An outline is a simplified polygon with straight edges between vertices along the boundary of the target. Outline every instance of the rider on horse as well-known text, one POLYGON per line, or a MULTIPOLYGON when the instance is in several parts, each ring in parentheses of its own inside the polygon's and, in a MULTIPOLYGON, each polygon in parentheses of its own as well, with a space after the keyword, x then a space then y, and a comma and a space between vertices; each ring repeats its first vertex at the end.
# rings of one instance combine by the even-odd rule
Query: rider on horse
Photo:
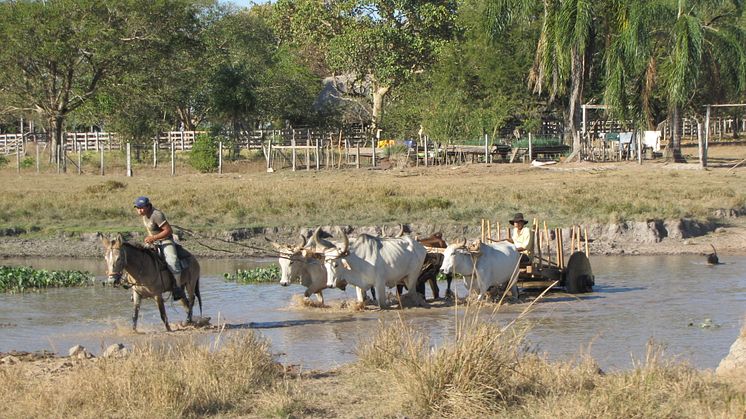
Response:
POLYGON ((173 275, 175 281, 172 293, 174 300, 178 300, 184 297, 184 293, 182 288, 181 275, 182 268, 177 255, 177 251, 173 236, 173 231, 163 212, 153 206, 148 197, 140 196, 134 202, 134 206, 141 217, 148 233, 144 240, 145 244, 151 244, 160 250, 160 254, 164 257, 169 270, 173 275))

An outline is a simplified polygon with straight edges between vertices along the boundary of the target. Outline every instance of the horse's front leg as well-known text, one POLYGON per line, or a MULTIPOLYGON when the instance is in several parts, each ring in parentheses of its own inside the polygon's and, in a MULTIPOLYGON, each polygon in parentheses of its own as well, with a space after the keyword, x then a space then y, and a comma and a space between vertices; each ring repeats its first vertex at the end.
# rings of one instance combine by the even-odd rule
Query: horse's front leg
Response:
POLYGON ((136 330, 138 320, 141 301, 141 296, 136 292, 135 292, 133 288, 132 294, 132 298, 134 309, 132 320, 133 324, 133 330, 137 331, 136 330))
POLYGON ((154 298, 157 304, 160 314, 160 316, 166 328, 166 330, 170 332, 171 330, 167 317, 164 302, 162 295, 163 294, 158 294, 154 296, 154 298))

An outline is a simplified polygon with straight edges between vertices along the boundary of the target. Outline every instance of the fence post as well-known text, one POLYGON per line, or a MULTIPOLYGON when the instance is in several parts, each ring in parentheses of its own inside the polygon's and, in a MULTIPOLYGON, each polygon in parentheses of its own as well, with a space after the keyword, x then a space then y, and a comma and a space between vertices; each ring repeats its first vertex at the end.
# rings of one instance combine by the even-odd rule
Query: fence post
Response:
POLYGON ((533 158, 533 154, 532 137, 532 133, 529 132, 528 135, 528 150, 529 156, 528 160, 529 164, 530 164, 533 158))
POLYGON ((100 175, 103 176, 104 176, 105 172, 104 167, 104 149, 103 147, 99 149, 100 155, 100 175))
POLYGON ((79 150, 78 155, 78 174, 81 175, 82 173, 82 151, 79 150))
POLYGON ((131 143, 128 141, 126 144, 126 176, 128 177, 132 177, 131 156, 131 143))
POLYGON ((17 173, 20 173, 20 165, 21 167, 20 160, 20 151, 18 143, 18 138, 16 138, 16 151, 17 169, 17 173))
POLYGON ((320 146, 319 139, 317 136, 316 141, 316 171, 319 171, 320 169, 320 146))
POLYGON ((307 137, 305 154, 306 160, 306 170, 310 172, 310 150, 311 142, 310 137, 307 137))
POLYGON ((222 141, 219 141, 218 148, 218 174, 222 174, 222 163, 223 145, 222 141))
POLYGON ((175 177, 175 146, 174 141, 170 142, 171 162, 171 175, 175 177))
POLYGON ((360 144, 358 140, 356 143, 356 169, 360 169, 360 144))
POLYGON ((485 163, 490 163, 489 158, 490 157, 489 153, 488 136, 488 135, 485 131, 484 135, 484 139, 485 149, 484 147, 485 153, 485 163))
POLYGON ((158 139, 156 138, 153 143, 153 168, 157 168, 157 159, 158 143, 158 139))
POLYGON ((424 147, 424 163, 425 167, 428 167, 429 163, 428 144, 428 137, 426 136, 423 137, 424 147))
POLYGON ((39 145, 38 141, 35 141, 35 145, 36 163, 36 173, 39 174, 40 172, 40 158, 39 145))
POLYGON ((292 129, 291 136, 291 143, 292 163, 292 171, 296 171, 296 161, 297 157, 296 148, 296 144, 295 129, 292 129))

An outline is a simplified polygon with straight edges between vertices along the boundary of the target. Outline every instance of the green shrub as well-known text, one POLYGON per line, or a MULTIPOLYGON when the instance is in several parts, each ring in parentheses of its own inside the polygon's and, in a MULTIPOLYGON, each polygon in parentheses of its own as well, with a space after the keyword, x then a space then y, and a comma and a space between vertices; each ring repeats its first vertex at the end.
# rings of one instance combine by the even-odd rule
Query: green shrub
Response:
POLYGON ((29 156, 22 159, 20 163, 20 167, 25 169, 30 168, 35 166, 35 159, 29 156))
POLYGON ((0 155, 0 168, 1 168, 7 165, 9 161, 7 157, 0 155))
POLYGON ((217 142, 214 138, 207 135, 199 135, 196 139, 192 149, 189 155, 189 164, 195 169, 203 173, 212 172, 218 167, 218 151, 217 142))
POLYGON ((0 292, 21 292, 45 288, 78 286, 85 285, 91 285, 94 279, 92 275, 86 272, 76 271, 55 271, 39 270, 28 267, 14 267, 0 266, 0 292))
POLYGON ((112 180, 109 180, 100 184, 92 185, 88 186, 85 190, 87 193, 98 194, 110 193, 119 190, 124 189, 128 186, 126 184, 121 182, 112 180))
POLYGON ((242 283, 246 284, 246 283, 269 282, 279 281, 281 273, 279 265, 273 264, 266 267, 259 267, 245 270, 239 269, 234 274, 224 273, 224 278, 228 281, 242 283))

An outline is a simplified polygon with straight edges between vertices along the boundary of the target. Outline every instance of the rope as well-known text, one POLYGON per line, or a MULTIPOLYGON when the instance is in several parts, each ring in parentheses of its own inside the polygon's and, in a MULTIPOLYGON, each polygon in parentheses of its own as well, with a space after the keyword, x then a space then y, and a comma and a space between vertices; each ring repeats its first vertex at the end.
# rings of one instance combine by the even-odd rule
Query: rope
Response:
POLYGON ((189 229, 184 228, 176 225, 171 226, 182 231, 195 238, 197 243, 211 250, 218 251, 235 254, 238 253, 230 250, 221 249, 212 247, 203 243, 198 239, 204 239, 215 240, 238 246, 260 251, 267 253, 274 253, 276 252, 269 249, 240 243, 226 240, 214 237, 206 237, 195 232, 189 229))

